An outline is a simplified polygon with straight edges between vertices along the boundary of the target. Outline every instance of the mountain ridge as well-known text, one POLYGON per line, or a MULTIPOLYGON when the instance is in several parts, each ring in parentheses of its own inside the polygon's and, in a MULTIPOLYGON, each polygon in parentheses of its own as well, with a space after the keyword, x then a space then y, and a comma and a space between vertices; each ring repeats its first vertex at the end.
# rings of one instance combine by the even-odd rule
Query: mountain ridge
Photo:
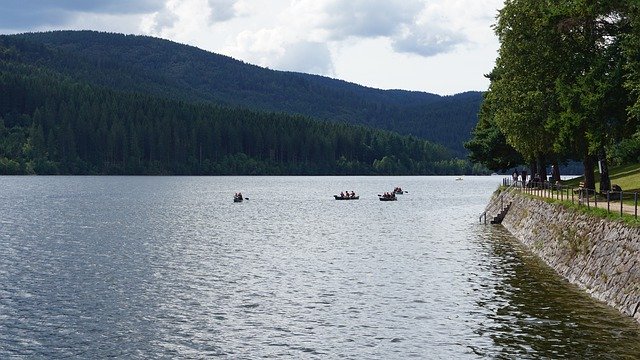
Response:
POLYGON ((267 69, 195 47, 153 37, 88 31, 55 31, 0 36, 0 41, 6 45, 19 47, 25 63, 36 63, 56 70, 73 78, 122 91, 141 92, 188 102, 211 102, 222 106, 240 107, 256 110, 304 115, 323 120, 369 126, 415 136, 444 145, 460 157, 467 153, 462 145, 468 138, 477 121, 477 114, 483 93, 472 91, 446 96, 416 91, 394 89, 390 90, 377 89, 323 76, 267 69))

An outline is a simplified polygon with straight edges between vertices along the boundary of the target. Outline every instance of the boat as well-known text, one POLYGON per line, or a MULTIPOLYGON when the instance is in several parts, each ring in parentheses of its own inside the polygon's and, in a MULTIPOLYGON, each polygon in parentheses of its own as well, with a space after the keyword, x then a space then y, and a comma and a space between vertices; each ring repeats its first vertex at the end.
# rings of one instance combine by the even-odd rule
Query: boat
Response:
POLYGON ((404 194, 405 191, 401 189, 403 188, 400 187, 396 187, 393 192, 396 194, 404 194))
POLYGON ((396 201, 397 199, 396 195, 395 197, 395 192, 387 193, 386 192, 382 195, 378 194, 379 200, 382 201, 396 201))
POLYGON ((454 180, 459 181, 465 180, 463 178, 459 177, 454 180))
POLYGON ((393 196, 389 197, 383 196, 379 196, 379 200, 382 201, 397 201, 397 197, 393 196))
POLYGON ((359 199, 359 196, 347 196, 333 195, 336 201, 337 200, 355 200, 359 199))
POLYGON ((244 198, 243 197, 241 193, 236 193, 234 196, 234 203, 237 202, 242 202, 244 198))

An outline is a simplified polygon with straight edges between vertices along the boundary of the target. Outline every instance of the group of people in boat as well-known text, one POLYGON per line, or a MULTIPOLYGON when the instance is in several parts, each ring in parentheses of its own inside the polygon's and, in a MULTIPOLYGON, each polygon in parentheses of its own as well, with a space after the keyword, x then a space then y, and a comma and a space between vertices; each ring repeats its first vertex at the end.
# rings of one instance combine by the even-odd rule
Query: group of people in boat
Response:
POLYGON ((393 192, 395 193, 402 194, 403 192, 402 188, 400 187, 395 187, 393 192))
POLYGON ((384 192, 384 194, 380 197, 387 199, 391 199, 396 197, 395 192, 395 191, 393 192, 384 192))
POLYGON ((341 192, 340 195, 341 198, 354 198, 356 197, 356 193, 353 191, 350 192, 348 191, 344 192, 341 192))
POLYGON ((243 200, 243 196, 241 192, 238 192, 234 194, 234 200, 243 200))

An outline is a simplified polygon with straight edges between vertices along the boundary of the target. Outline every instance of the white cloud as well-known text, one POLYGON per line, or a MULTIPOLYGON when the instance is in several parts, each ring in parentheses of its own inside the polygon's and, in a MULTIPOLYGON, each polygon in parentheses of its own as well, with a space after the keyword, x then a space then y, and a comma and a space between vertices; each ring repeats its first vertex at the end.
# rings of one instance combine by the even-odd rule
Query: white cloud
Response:
POLYGON ((76 0, 30 0, 29 6, 24 6, 24 0, 0 0, 0 28, 7 32, 59 29, 87 29, 146 34, 189 44, 237 58, 247 62, 278 69, 299 71, 339 77, 370 86, 419 89, 422 82, 425 88, 435 88, 435 81, 423 81, 431 71, 447 74, 450 80, 464 72, 468 76, 459 83, 468 82, 473 90, 487 83, 482 74, 490 71, 498 44, 490 27, 504 0, 269 0, 110 0, 98 1, 76 0), (452 68, 461 61, 468 64, 463 71, 452 68))
POLYGON ((144 17, 140 25, 144 32, 148 34, 155 35, 161 35, 165 29, 172 28, 176 23, 179 19, 178 15, 174 11, 171 3, 167 3, 163 9, 154 13, 144 17))
POLYGON ((237 0, 208 0, 208 2, 210 13, 210 18, 212 22, 226 21, 231 19, 237 16, 237 11, 236 6, 237 0))
POLYGON ((415 26, 412 28, 407 28, 405 32, 401 35, 393 38, 392 48, 398 52, 410 53, 426 57, 434 56, 452 51, 454 47, 466 41, 466 38, 461 34, 434 26, 429 27, 425 26, 415 26))
POLYGON ((148 35, 165 38, 184 43, 197 44, 202 40, 203 33, 206 33, 210 26, 212 14, 208 0, 167 0, 163 9, 145 17, 141 23, 141 28, 142 32, 148 35))
POLYGON ((284 51, 274 65, 276 69, 293 71, 324 75, 329 75, 333 74, 333 64, 330 51, 325 43, 301 41, 300 42, 289 44, 286 46, 284 51))
POLYGON ((333 0, 324 2, 323 11, 324 15, 319 25, 328 32, 332 40, 342 40, 351 36, 367 38, 385 36, 394 36, 403 25, 412 23, 414 17, 422 7, 421 1, 411 0, 353 0, 348 2, 333 0))
POLYGON ((283 45, 283 37, 279 28, 273 29, 262 29, 256 32, 245 31, 237 35, 235 48, 228 49, 233 53, 237 53, 241 58, 248 57, 257 60, 257 64, 265 66, 269 65, 269 60, 283 55, 285 51, 283 45))

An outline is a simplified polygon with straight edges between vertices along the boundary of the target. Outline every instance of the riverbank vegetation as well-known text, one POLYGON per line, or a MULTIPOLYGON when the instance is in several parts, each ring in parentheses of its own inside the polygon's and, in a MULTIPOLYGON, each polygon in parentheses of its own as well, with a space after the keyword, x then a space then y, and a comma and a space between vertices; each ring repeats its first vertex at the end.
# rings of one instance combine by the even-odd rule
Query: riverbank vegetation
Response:
MULTIPOLYGON (((528 164, 530 176, 547 179, 547 166, 552 165, 554 181, 560 181, 559 164, 568 161, 579 161, 583 163, 585 187, 596 190, 595 169, 599 170, 599 191, 604 192, 611 190, 610 165, 621 165, 640 162, 640 28, 640 2, 629 0, 589 0, 573 1, 507 0, 499 14, 494 28, 500 42, 499 54, 494 68, 489 75, 490 86, 481 108, 478 124, 473 133, 473 138, 466 144, 472 160, 495 170, 512 168, 521 164, 528 164)), ((628 184, 633 189, 639 186, 628 184)))

